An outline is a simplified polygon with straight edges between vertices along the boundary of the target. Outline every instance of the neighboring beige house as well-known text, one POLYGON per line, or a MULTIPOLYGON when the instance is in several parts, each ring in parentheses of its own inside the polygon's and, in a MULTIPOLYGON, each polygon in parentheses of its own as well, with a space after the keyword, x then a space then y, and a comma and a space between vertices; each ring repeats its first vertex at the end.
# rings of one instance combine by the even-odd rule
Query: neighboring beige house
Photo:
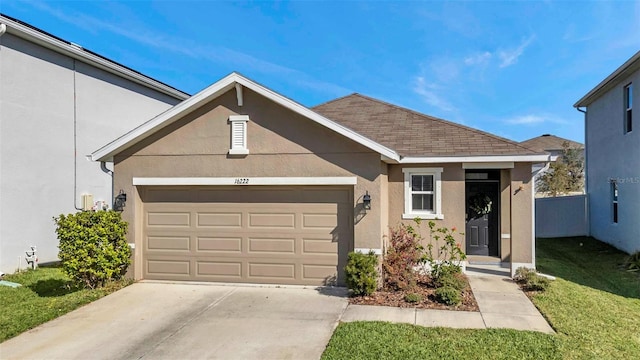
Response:
MULTIPOLYGON (((563 155, 564 145, 566 142, 571 149, 582 149, 582 157, 584 160, 584 144, 550 134, 543 134, 543 135, 523 141, 520 144, 532 149, 539 151, 543 151, 550 154, 552 159, 555 159, 563 155)), ((538 176, 546 171, 548 163, 533 164, 533 172, 537 174, 536 179, 536 183, 538 180, 538 176)), ((536 191, 536 197, 546 197, 550 195, 548 194, 536 191)), ((584 194, 584 190, 579 192, 565 194, 568 195, 573 195, 584 194)))
POLYGON ((123 218, 130 223, 129 241, 135 245, 134 278, 156 279, 317 285, 343 281, 343 270, 349 250, 382 253, 389 228, 417 217, 434 220, 441 226, 456 227, 467 234, 460 237, 461 246, 475 259, 509 263, 513 272, 519 266, 535 267, 533 192, 531 164, 548 161, 550 156, 506 139, 357 94, 350 95, 309 109, 234 72, 204 90, 92 153, 94 161, 115 163, 114 188, 128 196, 123 218))

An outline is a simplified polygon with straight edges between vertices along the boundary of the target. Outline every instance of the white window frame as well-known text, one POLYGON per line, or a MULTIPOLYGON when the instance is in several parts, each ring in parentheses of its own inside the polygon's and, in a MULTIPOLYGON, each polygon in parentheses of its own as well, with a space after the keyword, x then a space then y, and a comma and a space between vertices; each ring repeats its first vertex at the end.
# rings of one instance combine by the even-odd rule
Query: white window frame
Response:
POLYGON ((425 219, 444 219, 444 215, 442 213, 442 208, 441 173, 443 172, 443 168, 403 168, 404 178, 404 212, 402 216, 403 219, 412 219, 416 218, 425 219), (413 210, 412 201, 411 177, 414 175, 429 175, 433 176, 434 184, 434 188, 433 192, 434 196, 434 211, 423 211, 413 210))
POLYGON ((230 133, 230 148, 228 154, 231 155, 248 155, 249 151, 247 147, 247 124, 250 119, 248 115, 231 115, 228 120, 231 126, 230 133), (241 131, 242 137, 239 142, 234 138, 234 134, 239 131, 241 131))
POLYGON ((633 117, 632 113, 633 101, 633 83, 628 83, 624 88, 624 134, 632 132, 633 128, 633 117))

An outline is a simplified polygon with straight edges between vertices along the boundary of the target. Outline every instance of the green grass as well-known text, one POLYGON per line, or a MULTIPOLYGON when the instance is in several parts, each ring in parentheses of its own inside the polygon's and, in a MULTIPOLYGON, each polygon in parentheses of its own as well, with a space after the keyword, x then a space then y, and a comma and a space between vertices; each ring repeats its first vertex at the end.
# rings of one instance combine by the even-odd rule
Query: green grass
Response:
POLYGON ((338 359, 542 359, 561 359, 558 351, 559 347, 555 336, 537 333, 498 329, 480 330, 461 330, 441 328, 428 328, 406 324, 393 324, 381 322, 353 322, 339 324, 322 357, 323 360, 338 359))
POLYGON ((534 299, 534 303, 550 322, 557 332, 560 339, 560 348, 565 359, 640 359, 640 277, 636 274, 621 270, 620 266, 624 260, 625 254, 599 241, 589 238, 567 238, 563 239, 538 239, 538 267, 540 271, 562 278, 555 281, 547 292, 537 295, 534 299))
POLYGON ((0 286, 0 342, 10 338, 39 325, 120 289, 130 283, 129 281, 114 282, 103 288, 91 290, 72 287, 69 278, 65 276, 59 268, 53 267, 43 267, 38 269, 5 276, 4 280, 19 283, 24 286, 17 288, 0 286))
POLYGON ((376 322, 343 323, 338 326, 323 355, 323 359, 456 359, 460 358, 493 359, 640 359, 640 276, 619 269, 626 255, 607 245, 593 239, 584 238, 541 239, 537 240, 537 263, 540 271, 558 277, 545 293, 537 294, 533 301, 557 332, 556 335, 500 329, 478 330, 461 330, 437 328, 425 328, 413 325, 376 322))

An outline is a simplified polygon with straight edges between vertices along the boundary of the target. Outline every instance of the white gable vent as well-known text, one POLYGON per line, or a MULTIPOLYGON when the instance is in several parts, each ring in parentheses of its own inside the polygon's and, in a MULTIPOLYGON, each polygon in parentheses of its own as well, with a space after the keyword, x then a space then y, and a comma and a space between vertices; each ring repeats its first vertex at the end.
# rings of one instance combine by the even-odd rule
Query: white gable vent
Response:
POLYGON ((229 155, 245 155, 249 154, 249 150, 247 148, 247 124, 249 120, 249 115, 229 115, 229 121, 231 125, 231 143, 229 151, 229 155))

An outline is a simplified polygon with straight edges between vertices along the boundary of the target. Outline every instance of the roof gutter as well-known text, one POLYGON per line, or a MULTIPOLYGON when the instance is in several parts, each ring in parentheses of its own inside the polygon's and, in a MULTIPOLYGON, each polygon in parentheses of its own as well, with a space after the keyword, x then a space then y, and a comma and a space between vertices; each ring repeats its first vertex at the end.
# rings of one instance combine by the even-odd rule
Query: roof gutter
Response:
POLYGON ((608 90, 614 86, 620 78, 626 77, 626 76, 640 67, 640 51, 638 51, 628 60, 584 96, 573 105, 575 108, 588 106, 592 101, 596 97, 603 92, 608 90))
POLYGON ((500 162, 543 162, 554 161, 549 154, 535 154, 533 155, 510 155, 488 156, 454 156, 432 157, 403 157, 396 163, 403 164, 413 163, 412 164, 428 163, 432 164, 437 163, 456 163, 460 162, 469 163, 500 162))

